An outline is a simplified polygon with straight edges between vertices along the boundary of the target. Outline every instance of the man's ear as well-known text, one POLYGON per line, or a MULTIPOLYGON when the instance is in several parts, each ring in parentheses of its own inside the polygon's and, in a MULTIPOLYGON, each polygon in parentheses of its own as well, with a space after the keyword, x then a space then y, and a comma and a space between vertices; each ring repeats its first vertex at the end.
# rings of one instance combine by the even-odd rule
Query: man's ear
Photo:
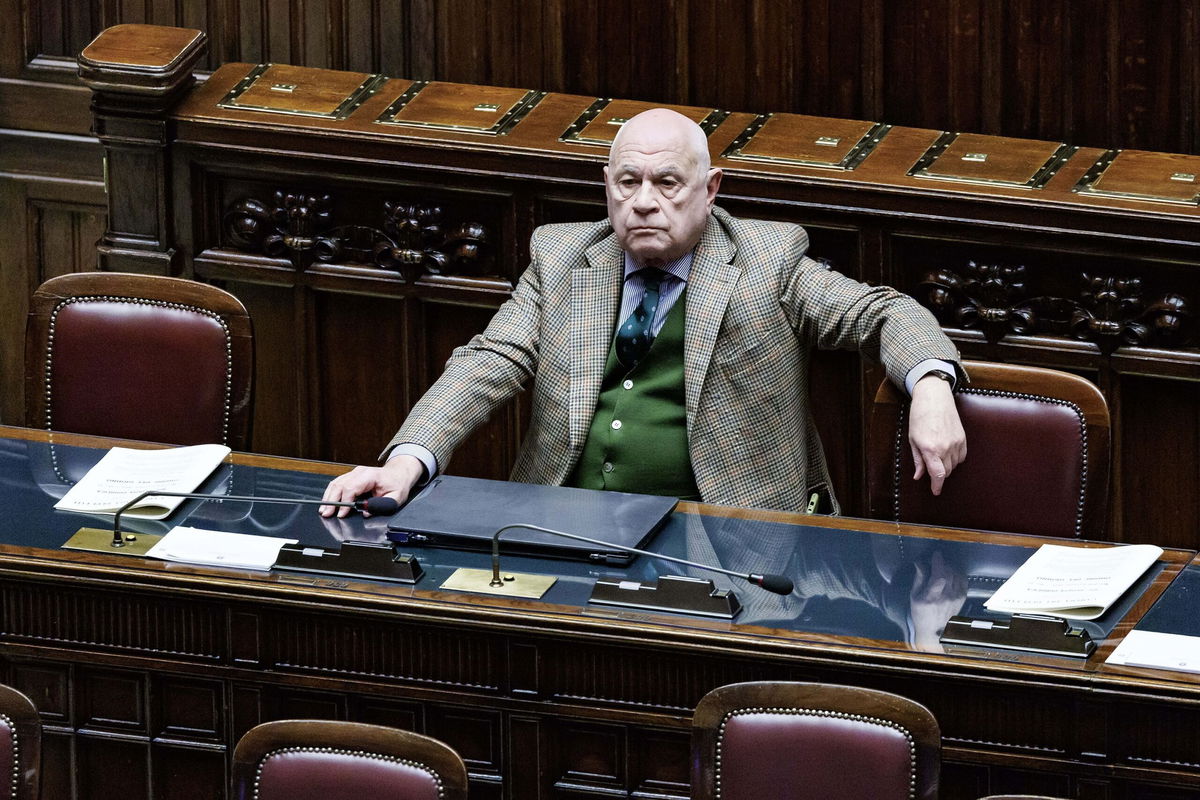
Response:
POLYGON ((706 179, 706 198, 707 204, 711 207, 715 202, 723 174, 722 170, 718 168, 713 168, 708 171, 706 179))

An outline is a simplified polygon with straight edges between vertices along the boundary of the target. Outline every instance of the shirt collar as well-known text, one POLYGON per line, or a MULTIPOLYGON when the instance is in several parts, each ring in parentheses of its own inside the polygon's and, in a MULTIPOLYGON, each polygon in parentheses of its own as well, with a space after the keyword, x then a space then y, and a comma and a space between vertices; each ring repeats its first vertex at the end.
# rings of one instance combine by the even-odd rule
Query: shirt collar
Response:
MULTIPOLYGON (((686 283, 690 272, 690 268, 693 258, 694 251, 689 251, 682 256, 670 262, 663 264, 660 268, 680 281, 686 283)), ((624 279, 628 279, 630 275, 643 268, 635 262, 628 252, 624 252, 624 279)))

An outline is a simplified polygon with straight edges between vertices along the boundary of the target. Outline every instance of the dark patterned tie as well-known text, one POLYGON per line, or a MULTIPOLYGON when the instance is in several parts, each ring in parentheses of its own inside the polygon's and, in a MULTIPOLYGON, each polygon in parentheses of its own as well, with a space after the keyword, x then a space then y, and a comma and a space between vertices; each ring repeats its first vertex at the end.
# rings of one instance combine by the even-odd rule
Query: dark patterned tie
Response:
POLYGON ((647 267, 639 271, 643 277, 645 292, 641 302, 621 325, 616 336, 616 351, 619 361, 628 369, 633 369, 645 356, 654 340, 651 330, 659 302, 661 283, 665 274, 657 267, 647 267))

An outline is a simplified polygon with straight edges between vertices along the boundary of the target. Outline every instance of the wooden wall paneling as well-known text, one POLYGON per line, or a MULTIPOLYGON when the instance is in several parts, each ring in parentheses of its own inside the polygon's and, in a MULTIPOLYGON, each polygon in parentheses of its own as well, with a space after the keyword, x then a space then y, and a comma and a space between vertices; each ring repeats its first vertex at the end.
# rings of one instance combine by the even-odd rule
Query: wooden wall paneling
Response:
POLYGON ((304 337, 297 335, 299 328, 291 290, 286 287, 241 281, 224 283, 224 287, 236 295, 246 307, 253 322, 255 339, 255 355, 254 414, 251 429, 254 451, 270 454, 303 453, 303 424, 308 411, 300 402, 302 383, 315 377, 303 372, 302 363, 304 337))
POLYGON ((1195 152, 1198 136, 1193 122, 1200 86, 1200 69, 1186 56, 1200 37, 1200 20, 1191 1, 933 0, 898 5, 880 0, 717 3, 707 0, 679 0, 663 5, 554 0, 522 5, 510 0, 412 1, 380 4, 364 0, 203 0, 142 2, 39 0, 3 0, 0 9, 24 23, 6 33, 0 89, 6 100, 0 114, 19 121, 10 127, 86 132, 86 96, 78 91, 71 59, 103 27, 128 21, 190 26, 205 30, 213 40, 204 68, 237 59, 383 72, 397 76, 519 86, 755 111, 776 110, 845 117, 886 118, 888 122, 1046 139, 1068 138, 1079 144, 1195 152))
MULTIPOLYGON (((1176 123, 1182 152, 1194 153, 1200 146, 1200 126, 1197 122, 1197 115, 1200 108, 1200 59, 1186 58, 1181 65, 1181 83, 1176 123)), ((1195 53, 1200 45, 1200 7, 1193 3, 1185 3, 1181 5, 1180 20, 1180 53, 1195 53)))
POLYGON ((293 10, 295 3, 290 0, 260 0, 263 7, 262 24, 264 31, 263 39, 266 45, 264 57, 259 60, 266 62, 304 64, 308 66, 321 66, 317 64, 305 64, 302 49, 299 45, 296 30, 301 21, 293 19, 293 10))
POLYGON ((506 729, 507 738, 507 751, 514 763, 520 764, 520 769, 515 770, 509 777, 507 798, 537 797, 541 787, 546 781, 547 767, 545 755, 547 738, 540 720, 535 715, 509 714, 506 729))
POLYGON ((1155 543, 1164 547, 1195 544, 1195 531, 1200 530, 1200 405, 1195 401, 1200 389, 1200 374, 1191 382, 1177 382, 1132 375, 1121 376, 1121 426, 1114 441, 1122 458, 1114 477, 1119 479, 1117 519, 1121 522, 1125 541, 1155 543))
POLYGON ((294 36, 297 42, 296 60, 306 64, 327 65, 336 69, 344 69, 345 49, 340 15, 331 13, 331 5, 340 4, 337 0, 306 0, 301 4, 293 6, 293 14, 299 11, 300 19, 293 18, 294 36))
POLYGON ((441 0, 407 0, 407 16, 402 29, 397 30, 398 38, 403 38, 407 70, 407 75, 415 79, 433 79, 438 76, 436 43, 438 36, 436 21, 436 9, 441 5, 441 0))
POLYGON ((1165 0, 1136 14, 1122 13, 1119 4, 1113 7, 1117 18, 1108 28, 1115 52, 1109 79, 1116 92, 1111 108, 1120 109, 1108 141, 1121 141, 1125 147, 1177 151, 1187 143, 1180 140, 1178 128, 1169 121, 1182 100, 1183 80, 1189 77, 1182 65, 1191 59, 1179 50, 1181 28, 1181 5, 1193 5, 1189 0, 1165 0))
POLYGON ((230 781, 227 757, 223 749, 206 751, 173 747, 155 742, 151 746, 151 761, 155 766, 151 773, 151 797, 175 800, 209 800, 222 797, 230 781))
POLYGON ((429 704, 426 710, 427 734, 447 743, 457 751, 466 765, 471 777, 471 795, 475 798, 477 788, 483 792, 479 797, 500 797, 502 775, 514 771, 506 763, 504 727, 507 714, 479 707, 444 704, 429 704), (485 789, 490 785, 491 791, 485 789))
POLYGON ((341 38, 344 43, 343 48, 342 62, 348 70, 364 72, 369 74, 379 72, 378 57, 383 52, 383 45, 380 33, 382 10, 379 6, 390 6, 394 11, 398 3, 377 4, 369 0, 348 0, 336 14, 337 30, 341 30, 341 38))
POLYGON ((947 101, 946 126, 956 130, 980 130, 981 109, 983 94, 979 85, 971 79, 982 74, 984 32, 981 26, 985 17, 981 2, 977 0, 950 0, 945 7, 950 32, 945 53, 947 64, 945 81, 951 91, 947 101))
MULTIPOLYGON (((528 414, 527 402, 519 398, 501 408, 455 451, 453 462, 443 466, 452 474, 496 479, 507 477, 515 458, 524 419, 528 414)), ((483 330, 494 313, 494 308, 454 307, 439 303, 420 302, 416 318, 421 324, 423 346, 422 351, 426 372, 417 379, 421 382, 412 387, 412 398, 417 398, 442 374, 445 362, 454 348, 464 343, 471 333, 483 330)), ((381 441, 377 444, 386 444, 390 434, 381 441)))
POLYGON ((1110 67, 1115 54, 1112 49, 1113 39, 1108 33, 1108 29, 1115 21, 1111 4, 1094 9, 1094 14, 1072 15, 1068 41, 1071 54, 1070 93, 1072 97, 1072 114, 1065 129, 1075 143, 1086 144, 1089 140, 1097 146, 1114 146, 1115 140, 1107 135, 1113 131, 1118 110, 1114 104, 1118 101, 1117 84, 1110 67))
POLYGON ((0 177, 0 215, 6 220, 0 240, 0 391, 0 420, 7 424, 24 424, 24 336, 29 297, 41 282, 56 275, 96 269, 95 244, 106 227, 102 186, 97 182, 78 180, 66 181, 0 177))
POLYGON ((397 430, 415 400, 410 392, 408 376, 415 372, 411 360, 420 334, 412 329, 409 317, 411 303, 391 298, 317 291, 313 293, 313 316, 308 327, 315 333, 314 350, 308 364, 308 380, 313 386, 313 421, 320 426, 313 434, 314 450, 338 462, 374 464, 381 448, 397 430))

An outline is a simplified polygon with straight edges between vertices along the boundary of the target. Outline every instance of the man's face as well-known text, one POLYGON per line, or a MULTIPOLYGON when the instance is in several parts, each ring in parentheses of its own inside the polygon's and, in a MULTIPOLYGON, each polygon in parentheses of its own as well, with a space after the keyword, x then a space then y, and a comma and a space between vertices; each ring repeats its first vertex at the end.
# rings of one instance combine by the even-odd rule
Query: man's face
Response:
POLYGON ((641 264, 671 261, 692 250, 703 232, 720 180, 720 170, 702 170, 692 142, 683 126, 693 124, 687 120, 648 112, 627 123, 611 152, 609 164, 604 170, 609 219, 623 249, 641 264))

